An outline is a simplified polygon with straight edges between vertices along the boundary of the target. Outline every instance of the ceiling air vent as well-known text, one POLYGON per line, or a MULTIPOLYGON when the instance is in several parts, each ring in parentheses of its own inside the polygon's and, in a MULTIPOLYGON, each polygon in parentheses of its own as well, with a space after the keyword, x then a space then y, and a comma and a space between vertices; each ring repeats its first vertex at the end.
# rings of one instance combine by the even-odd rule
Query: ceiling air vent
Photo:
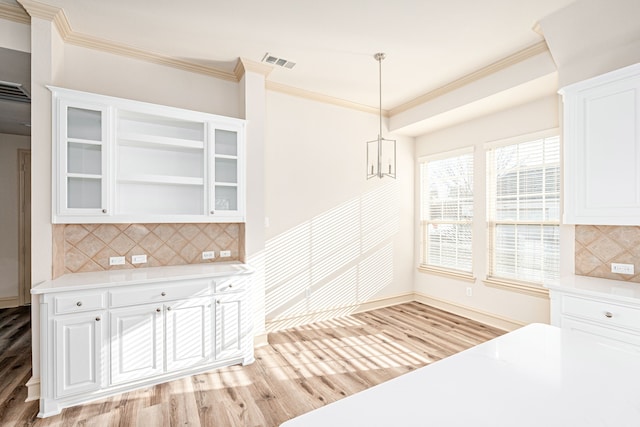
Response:
POLYGON ((278 66, 289 69, 291 69, 297 64, 294 62, 290 61, 286 59, 280 58, 270 54, 271 53, 266 53, 261 61, 272 65, 278 66))
POLYGON ((0 100, 14 101, 21 102, 30 103, 31 101, 29 93, 23 88, 22 84, 14 83, 10 82, 0 81, 0 100))

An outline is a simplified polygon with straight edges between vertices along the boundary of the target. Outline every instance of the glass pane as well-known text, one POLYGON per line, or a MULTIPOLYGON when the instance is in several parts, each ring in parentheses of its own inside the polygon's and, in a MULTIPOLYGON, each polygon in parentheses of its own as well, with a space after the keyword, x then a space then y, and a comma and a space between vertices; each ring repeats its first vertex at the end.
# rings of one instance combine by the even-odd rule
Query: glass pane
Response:
POLYGON ((237 183, 237 161, 232 159, 226 159, 216 158, 215 163, 215 181, 223 183, 237 183))
POLYGON ((102 125, 101 120, 102 118, 101 111, 99 111, 70 107, 67 110, 67 136, 70 138, 87 139, 85 140, 101 141, 102 137, 102 125))
POLYGON ((429 224, 427 231, 427 240, 426 244, 427 252, 427 264, 433 266, 471 272, 472 264, 472 255, 471 250, 472 236, 470 224, 429 224))
POLYGON ((102 194, 101 189, 102 181, 101 179, 79 178, 67 178, 67 208, 101 209, 102 205, 102 194))
POLYGON ((68 143, 67 158, 67 173, 73 173, 90 174, 101 175, 102 171, 102 149, 101 145, 77 143, 68 143))
POLYGON ((215 210, 227 211, 228 210, 238 210, 238 202, 237 187, 215 186, 215 210))
POLYGON ((215 131, 215 153, 219 155, 224 155, 237 156, 238 153, 237 148, 237 139, 238 137, 237 132, 217 129, 215 131))

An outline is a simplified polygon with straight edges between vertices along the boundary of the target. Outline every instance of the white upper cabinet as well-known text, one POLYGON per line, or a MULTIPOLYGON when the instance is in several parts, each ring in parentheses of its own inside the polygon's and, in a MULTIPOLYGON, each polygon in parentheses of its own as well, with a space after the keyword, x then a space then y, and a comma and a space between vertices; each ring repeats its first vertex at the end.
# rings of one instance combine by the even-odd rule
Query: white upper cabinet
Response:
POLYGON ((564 222, 570 224, 617 225, 640 225, 640 63, 565 87, 560 92, 564 97, 564 222))
POLYGON ((54 110, 54 131, 57 156, 54 160, 54 190, 56 203, 53 209, 53 223, 128 222, 244 222, 244 120, 52 87, 53 94, 54 110))

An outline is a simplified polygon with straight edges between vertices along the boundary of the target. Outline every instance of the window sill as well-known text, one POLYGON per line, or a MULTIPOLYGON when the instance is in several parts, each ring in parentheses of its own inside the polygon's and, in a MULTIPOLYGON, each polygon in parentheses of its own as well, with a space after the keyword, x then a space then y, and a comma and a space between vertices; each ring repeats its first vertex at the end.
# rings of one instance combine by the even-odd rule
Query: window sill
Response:
POLYGON ((460 271, 443 269, 429 266, 420 265, 418 267, 418 271, 423 273, 434 274, 450 278, 453 278, 470 282, 475 282, 476 278, 472 273, 468 273, 460 271))
POLYGON ((487 277, 483 282, 487 286, 510 291, 517 292, 527 295, 543 298, 548 298, 549 292, 547 288, 545 288, 541 285, 536 285, 527 283, 487 277))

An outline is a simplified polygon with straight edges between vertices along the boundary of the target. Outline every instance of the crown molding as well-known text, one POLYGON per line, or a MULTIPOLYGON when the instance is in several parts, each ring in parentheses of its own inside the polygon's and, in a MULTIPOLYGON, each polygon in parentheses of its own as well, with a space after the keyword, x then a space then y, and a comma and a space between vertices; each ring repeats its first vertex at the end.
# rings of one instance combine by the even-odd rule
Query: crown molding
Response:
POLYGON ((23 24, 30 24, 31 20, 30 16, 23 8, 4 3, 0 3, 0 19, 4 19, 12 21, 23 24))
POLYGON ((253 72, 258 74, 262 74, 266 79, 273 70, 273 66, 250 60, 241 57, 238 60, 233 73, 235 77, 239 82, 242 78, 246 72, 253 72))
POLYGON ((422 95, 408 102, 393 108, 390 111, 391 116, 396 115, 441 96, 479 80, 542 53, 549 52, 548 46, 544 40, 535 44, 502 59, 453 81, 432 91, 422 95))
MULTIPOLYGON (((378 107, 373 107, 334 97, 309 91, 302 89, 271 81, 266 81, 266 89, 282 93, 315 101, 329 104, 378 115, 379 111, 378 107)), ((386 110, 382 110, 382 115, 389 118, 389 112, 386 110)))

